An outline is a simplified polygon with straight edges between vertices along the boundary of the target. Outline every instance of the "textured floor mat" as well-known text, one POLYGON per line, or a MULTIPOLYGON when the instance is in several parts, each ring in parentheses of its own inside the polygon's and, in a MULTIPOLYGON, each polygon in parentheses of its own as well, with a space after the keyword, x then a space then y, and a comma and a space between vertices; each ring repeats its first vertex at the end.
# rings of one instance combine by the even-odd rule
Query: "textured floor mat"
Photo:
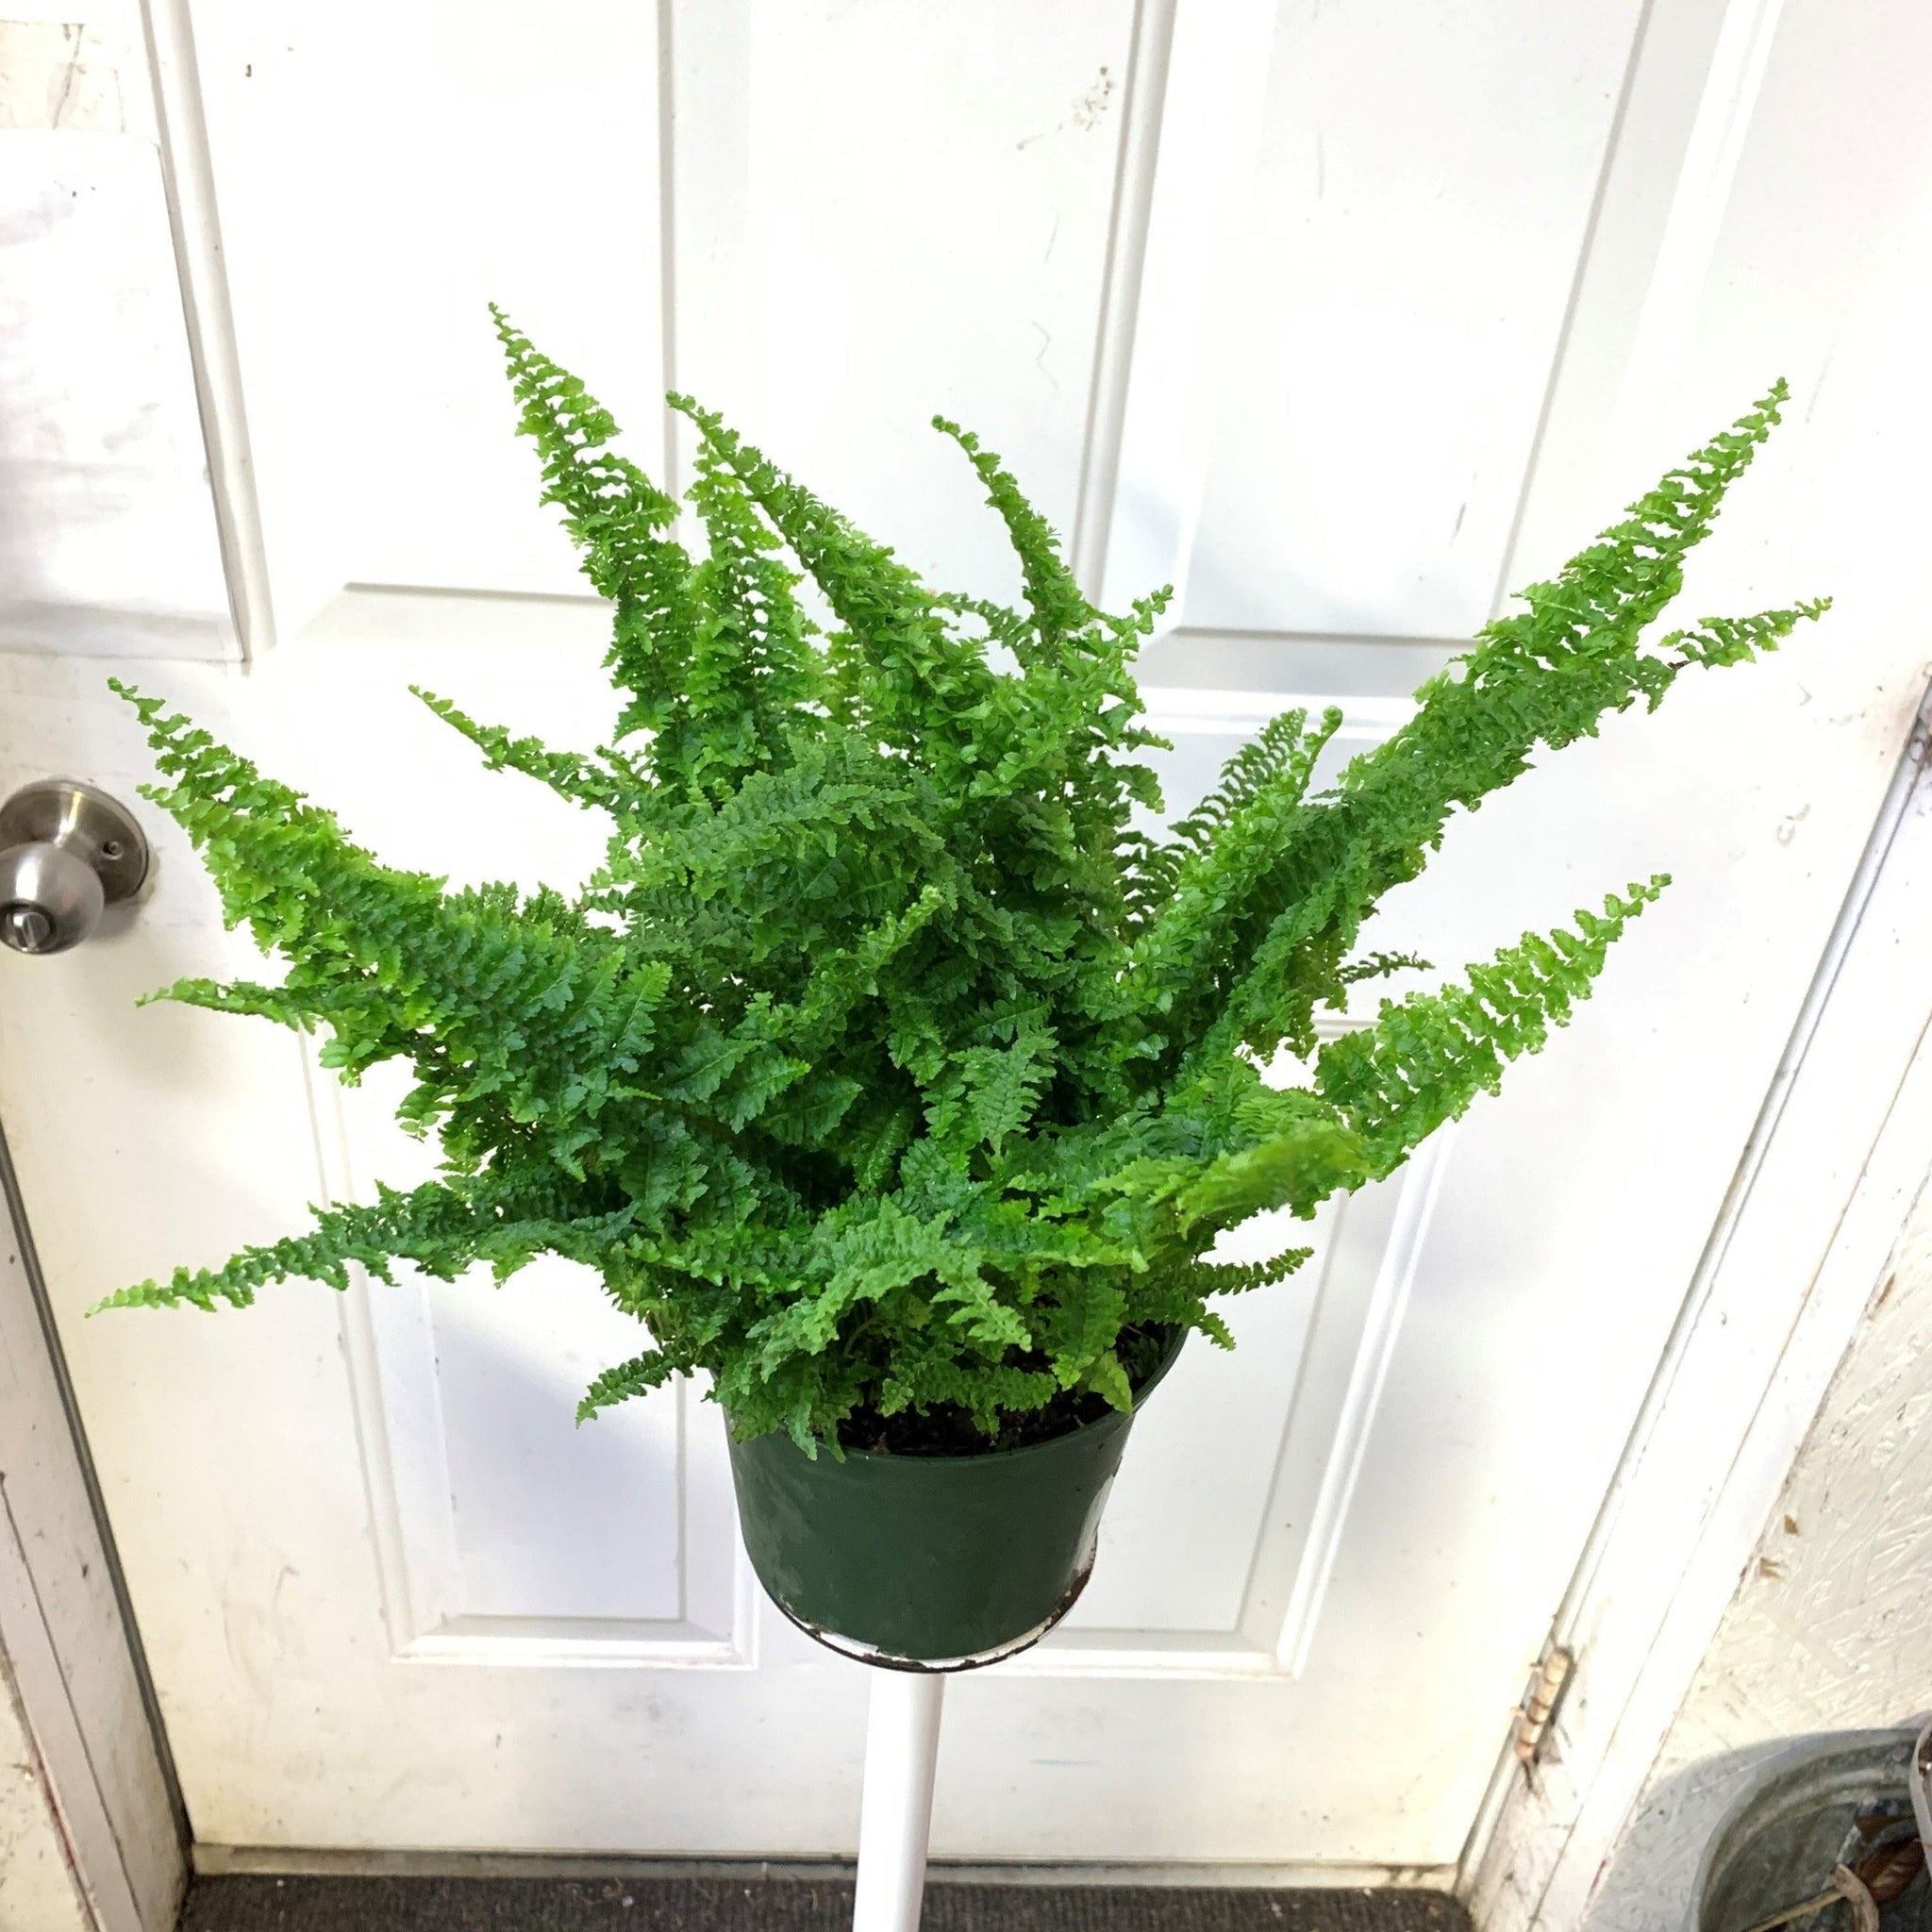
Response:
MULTIPOLYGON (((180 1932, 849 1932, 852 1886, 835 1880, 692 1878, 617 1880, 290 1877, 249 1875, 199 1880, 191 1893, 180 1932)), ((1078 1886, 976 1885, 941 1881, 927 1890, 921 1932, 1468 1932, 1468 1919, 1459 1904, 1440 1894, 1410 1891, 1278 1890, 1078 1886)))

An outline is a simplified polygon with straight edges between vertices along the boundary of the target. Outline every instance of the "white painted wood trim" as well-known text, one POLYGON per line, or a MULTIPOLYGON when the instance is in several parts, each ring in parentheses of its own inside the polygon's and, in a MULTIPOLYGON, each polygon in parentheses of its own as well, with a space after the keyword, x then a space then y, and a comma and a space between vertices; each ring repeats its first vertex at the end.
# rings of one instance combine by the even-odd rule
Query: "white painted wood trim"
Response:
POLYGON ((142 0, 142 8, 165 192, 228 596, 242 659, 251 662, 275 645, 275 626, 267 558, 255 479, 236 331, 229 297, 211 161, 188 0, 142 0))
POLYGON ((1316 1498, 1277 1643, 1277 1661, 1289 1676, 1302 1675, 1321 1617, 1389 1371, 1455 1141, 1453 1124, 1444 1124, 1407 1163, 1407 1178, 1398 1197, 1392 1229, 1374 1283, 1363 1332, 1334 1431, 1333 1445, 1316 1498))
POLYGON ((39 1783, 49 1824, 58 1839, 75 1891, 73 1922, 101 1932, 158 1932, 158 1928, 144 1927, 102 1796, 92 1776, 87 1751, 28 1564, 21 1530, 0 1480, 0 1641, 35 1761, 16 1771, 39 1783))
MULTIPOLYGON (((422 1286, 375 1284, 357 1266, 340 1301, 343 1357, 347 1366, 377 1577, 392 1657, 410 1663, 530 1668, 755 1670, 761 1590, 735 1533, 727 1604, 708 1623, 691 1616, 659 1622, 569 1618, 495 1617, 448 1612, 441 1604, 460 1596, 460 1561, 453 1542, 437 1534, 453 1526, 435 1506, 451 1493, 435 1369, 425 1364, 410 1399, 394 1405, 385 1397, 385 1371, 373 1292, 392 1298, 387 1328, 392 1342, 398 1327, 393 1303, 404 1296, 423 1326, 421 1348, 434 1356, 422 1286), (413 1435, 392 1427, 392 1413, 415 1406, 426 1421, 413 1435), (417 1535, 410 1537, 403 1499, 407 1491, 417 1497, 417 1535)), ((325 1208, 359 1198, 339 1085, 321 1064, 319 1041, 310 1037, 296 1044, 325 1208)), ((698 1394, 686 1381, 679 1388, 681 1438, 698 1394)), ((688 1464, 680 1470, 681 1510, 689 1506, 688 1464)))
MULTIPOLYGON (((678 366, 677 294, 677 197, 675 22, 675 0, 656 0, 657 67, 656 134, 658 156, 658 256, 659 282, 660 369, 662 388, 668 393, 681 390, 678 366)), ((683 488, 679 474, 679 429, 685 420, 665 401, 659 409, 658 427, 661 442, 659 483, 666 493, 681 500, 683 488)))
POLYGON ((1763 62, 1740 51, 1738 16, 1759 0, 1647 0, 1635 36, 1522 492, 1491 598, 1492 619, 1509 608, 1515 589, 1570 552, 1574 537, 1680 452, 1634 446, 1642 432, 1670 419, 1655 406, 1678 375, 1667 353, 1703 285, 1740 158, 1736 144, 1717 138, 1755 103, 1763 62))
MULTIPOLYGON (((637 1879, 708 1878, 752 1882, 784 1879, 849 1881, 855 1869, 852 1859, 722 1859, 529 1854, 305 1849, 196 1844, 193 1866, 199 1876, 268 1875, 506 1878, 637 1879)), ((1323 1890, 1395 1889, 1447 1891, 1453 1884, 1455 1867, 1331 1863, 1208 1862, 1160 1863, 932 1860, 927 1867, 928 1884, 1192 1888, 1218 1887, 1323 1890)))
POLYGON ((1069 558, 1075 575, 1090 597, 1098 598, 1106 576, 1108 542, 1117 493, 1123 438, 1159 150, 1176 0, 1138 0, 1135 11, 1114 200, 1110 218, 1089 409, 1069 558))
POLYGON ((1507 1752, 1470 1842, 1459 1885, 1484 1932, 1536 1932, 1578 1926, 1690 1683, 1932 1163, 1932 994, 1922 967, 1932 947, 1932 692, 1927 695, 1749 1141, 1552 1636, 1578 1657, 1537 1769, 1525 1775, 1507 1752), (1807 1224, 1823 1202, 1829 1217, 1821 1249, 1807 1224))
POLYGON ((97 1517, 95 1495, 78 1441, 4 1142, 0 1142, 0 1641, 37 1753, 50 1802, 84 1899, 100 1932, 171 1932, 187 1879, 185 1835, 130 1642, 116 1567, 97 1517))
MULTIPOLYGON (((1727 0, 1636 327, 1612 423, 1632 428, 1644 420, 1643 402, 1666 391, 1706 288, 1772 50, 1784 0, 1727 0)), ((1613 491, 1620 478, 1648 467, 1641 445, 1622 441, 1614 431, 1603 469, 1613 491)))
POLYGON ((1135 238, 1139 265, 1130 324, 1124 311, 1125 258, 1109 279, 1108 305, 1116 358, 1102 363, 1119 399, 1118 430, 1107 425, 1110 484, 1104 539, 1091 534, 1100 508, 1082 490, 1079 564, 1105 558, 1097 577, 1104 607, 1124 609, 1149 587, 1168 582, 1175 591, 1161 628, 1178 625, 1185 611, 1188 572, 1207 483, 1211 429, 1221 399, 1218 372, 1207 351, 1215 315, 1237 298, 1241 251, 1235 243, 1253 196, 1276 13, 1265 0, 1224 0, 1223 6, 1177 10, 1166 44, 1156 172, 1148 188, 1143 233, 1135 238))

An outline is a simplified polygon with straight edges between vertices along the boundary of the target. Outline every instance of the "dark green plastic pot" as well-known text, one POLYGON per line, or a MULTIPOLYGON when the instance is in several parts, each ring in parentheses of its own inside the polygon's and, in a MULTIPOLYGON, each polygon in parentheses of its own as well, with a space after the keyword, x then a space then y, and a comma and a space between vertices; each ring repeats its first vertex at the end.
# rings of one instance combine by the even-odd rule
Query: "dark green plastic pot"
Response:
MULTIPOLYGON (((810 1635, 849 1656, 910 1669, 958 1670, 996 1660, 1036 1641, 1073 1606, 1091 1571, 1100 1519, 1134 1416, 1113 1411, 1070 1433, 1016 1449, 964 1456, 847 1452, 841 1461, 824 1451, 810 1458, 781 1431, 729 1444, 741 1531, 755 1572, 778 1607, 810 1635)), ((1186 1336, 1179 1332, 1136 1396, 1136 1410, 1165 1374, 1186 1336)))

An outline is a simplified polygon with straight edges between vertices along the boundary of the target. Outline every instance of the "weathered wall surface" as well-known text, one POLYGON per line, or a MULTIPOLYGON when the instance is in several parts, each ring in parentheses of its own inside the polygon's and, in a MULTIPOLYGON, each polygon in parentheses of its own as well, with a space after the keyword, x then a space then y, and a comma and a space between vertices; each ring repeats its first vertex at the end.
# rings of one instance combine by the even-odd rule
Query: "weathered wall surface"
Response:
POLYGON ((1932 1187, 1927 1187, 1839 1370, 1663 1749, 1591 1914, 1591 1932, 1654 1932, 1684 1923, 1697 1857, 1748 1773, 1786 1740, 1807 1733, 1912 1724, 1932 1709, 1932 1187))
POLYGON ((0 1656, 0 1927, 6 1932, 92 1932, 93 1920, 81 1902, 44 1781, 44 1775, 15 1691, 10 1667, 0 1656))

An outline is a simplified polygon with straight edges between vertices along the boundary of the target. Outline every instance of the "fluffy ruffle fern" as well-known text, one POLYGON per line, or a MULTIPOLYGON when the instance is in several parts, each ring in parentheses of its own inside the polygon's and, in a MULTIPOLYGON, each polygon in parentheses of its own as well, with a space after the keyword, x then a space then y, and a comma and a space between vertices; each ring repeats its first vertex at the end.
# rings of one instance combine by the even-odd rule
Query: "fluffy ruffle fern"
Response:
POLYGON ((328 1033, 324 1058, 347 1080, 389 1058, 414 1071, 404 1118, 445 1149, 442 1180, 317 1213, 311 1231, 115 1295, 116 1305, 248 1303, 266 1282, 410 1266, 442 1279, 486 1261, 500 1278, 544 1251, 589 1264, 648 1342, 590 1389, 583 1414, 701 1370, 740 1431, 830 1441, 850 1413, 961 1405, 986 1431, 1070 1390, 1129 1402, 1123 1333, 1176 1324, 1228 1341, 1214 1300, 1279 1278, 1303 1257, 1240 1268, 1206 1258, 1220 1233, 1270 1208, 1307 1217, 1325 1197, 1387 1174, 1586 996, 1610 943, 1665 883, 1637 884, 1548 938, 1526 937, 1448 990, 1385 1004, 1374 1025, 1319 1045, 1315 1019, 1358 979, 1408 962, 1356 951, 1384 893, 1419 874, 1451 817, 1638 699, 1653 708, 1687 665, 1732 663, 1774 645, 1818 604, 1643 638, 1679 586, 1682 561, 1777 418, 1781 388, 1678 470, 1421 693, 1413 719, 1318 792, 1311 778, 1340 713, 1286 712, 1231 761, 1217 791, 1158 842, 1131 828, 1135 807, 1161 809, 1130 665, 1165 593, 1118 617, 1089 605, 1046 525, 995 456, 946 421, 1010 535, 1024 582, 1021 609, 935 591, 689 398, 673 397, 701 439, 690 501, 708 541, 700 558, 673 538, 679 506, 612 448, 611 417, 498 315, 523 422, 593 585, 613 606, 614 743, 592 757, 559 753, 418 693, 494 766, 525 772, 611 824, 606 863, 581 893, 464 891, 389 868, 344 838, 335 819, 150 699, 130 692, 168 783, 148 792, 186 828, 220 887, 226 914, 287 964, 280 985, 178 983, 169 997, 328 1033), (1281 1051, 1310 1063, 1302 1084, 1270 1086, 1259 1068, 1281 1051), (801 606, 799 565, 837 624, 821 637, 801 606))

